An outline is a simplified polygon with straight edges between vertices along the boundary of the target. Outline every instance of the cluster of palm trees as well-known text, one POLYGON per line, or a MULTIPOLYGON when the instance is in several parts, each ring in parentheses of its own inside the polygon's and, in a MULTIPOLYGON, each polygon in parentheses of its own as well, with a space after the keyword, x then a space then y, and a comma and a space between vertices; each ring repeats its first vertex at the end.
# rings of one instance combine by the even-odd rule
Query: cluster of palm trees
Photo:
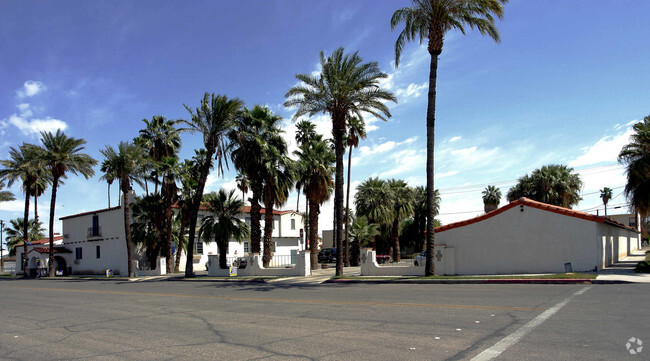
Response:
MULTIPOLYGON (((411 188, 405 181, 397 179, 384 180, 377 178, 369 178, 359 185, 355 196, 356 216, 351 226, 352 248, 352 260, 356 261, 359 247, 372 245, 381 254, 390 254, 394 262, 399 262, 401 258, 400 236, 403 230, 409 227, 413 228, 415 232, 410 232, 415 241, 415 249, 421 251, 424 244, 425 230, 427 192, 425 187, 421 186, 411 188)), ((438 214, 440 200, 439 191, 435 190, 434 215, 438 214)))
POLYGON ((16 183, 20 183, 25 194, 24 217, 16 221, 16 226, 22 223, 22 240, 24 248, 23 257, 23 267, 27 271, 27 247, 29 240, 35 240, 32 234, 39 235, 40 225, 38 214, 37 200, 47 188, 51 187, 51 197, 49 217, 49 275, 54 276, 54 259, 53 248, 55 209, 57 193, 59 187, 71 172, 76 175, 80 174, 87 179, 94 175, 93 167, 98 162, 87 154, 83 153, 85 140, 67 136, 63 131, 58 130, 54 134, 50 132, 41 132, 41 145, 25 143, 18 148, 10 147, 10 160, 0 160, 0 164, 5 168, 0 169, 0 182, 6 181, 8 186, 16 183), (29 220, 30 197, 34 197, 35 215, 33 222, 29 220))
POLYGON ((534 170, 531 174, 519 178, 517 184, 508 191, 507 198, 509 202, 525 197, 533 200, 566 208, 570 208, 578 204, 581 199, 580 193, 583 183, 578 173, 573 173, 573 168, 564 165, 550 164, 534 170))

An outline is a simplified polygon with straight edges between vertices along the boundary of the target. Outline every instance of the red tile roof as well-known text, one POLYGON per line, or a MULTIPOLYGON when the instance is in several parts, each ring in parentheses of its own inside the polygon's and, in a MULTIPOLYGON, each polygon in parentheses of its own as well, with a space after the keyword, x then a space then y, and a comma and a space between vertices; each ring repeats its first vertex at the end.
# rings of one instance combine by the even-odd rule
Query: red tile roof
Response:
MULTIPOLYGON (((34 245, 45 244, 49 244, 49 238, 45 238, 35 241, 29 242, 28 245, 34 245)), ((54 238, 54 242, 58 241, 63 239, 63 236, 59 235, 55 235, 54 238)), ((16 247, 21 246, 23 246, 23 242, 19 242, 21 243, 16 244, 16 247)))
MULTIPOLYGON (((54 253, 72 253, 72 252, 64 247, 54 247, 53 252, 54 253)), ((49 247, 36 247, 32 250, 42 254, 49 253, 49 247)))
POLYGON ((435 228, 436 233, 476 223, 495 216, 510 209, 521 205, 573 217, 600 223, 604 223, 636 232, 637 230, 604 216, 599 216, 562 207, 547 204, 522 197, 504 206, 480 216, 470 219, 445 225, 435 228))
POLYGON ((122 208, 120 207, 122 206, 117 206, 115 207, 107 208, 98 210, 85 212, 67 216, 61 217, 60 216, 59 220, 63 220, 71 218, 94 214, 99 213, 106 212, 118 209, 122 208))
MULTIPOLYGON (((278 210, 274 209, 272 214, 278 215, 282 215, 292 213, 299 213, 292 210, 278 210)), ((251 207, 249 206, 244 206, 241 210, 242 213, 250 213, 251 207)), ((205 205, 205 203, 202 203, 199 209, 203 211, 208 211, 208 209, 205 205)), ((265 214, 266 213, 266 209, 265 208, 261 208, 260 212, 261 214, 265 214)), ((178 204, 174 204, 173 203, 172 208, 179 208, 178 204)))

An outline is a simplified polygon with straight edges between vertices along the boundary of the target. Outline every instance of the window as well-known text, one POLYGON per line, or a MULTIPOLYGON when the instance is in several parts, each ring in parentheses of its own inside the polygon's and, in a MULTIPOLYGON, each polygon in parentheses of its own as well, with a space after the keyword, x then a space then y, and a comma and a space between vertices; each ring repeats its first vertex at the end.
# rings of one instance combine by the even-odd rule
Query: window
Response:
POLYGON ((93 215, 92 220, 92 236, 99 236, 99 224, 98 215, 93 215))
POLYGON ((201 241, 197 242, 196 241, 195 248, 195 253, 199 255, 202 255, 203 253, 203 242, 199 242, 201 241))
POLYGON ((629 226, 632 227, 636 228, 636 217, 629 217, 629 226))
POLYGON ((278 219, 274 219, 273 222, 273 228, 274 230, 279 228, 279 221, 278 219))
POLYGON ((75 250, 75 255, 76 255, 75 259, 79 260, 82 259, 82 247, 77 247, 75 250))
POLYGON ((100 257, 100 247, 98 244, 96 247, 96 258, 99 259, 100 257))
POLYGON ((243 242, 244 247, 244 251, 245 255, 246 253, 250 253, 250 246, 249 242, 243 242))
POLYGON ((245 220, 246 224, 251 225, 251 217, 246 217, 245 220))
POLYGON ((296 228, 295 229, 296 225, 296 221, 295 219, 291 219, 291 230, 295 230, 296 228))

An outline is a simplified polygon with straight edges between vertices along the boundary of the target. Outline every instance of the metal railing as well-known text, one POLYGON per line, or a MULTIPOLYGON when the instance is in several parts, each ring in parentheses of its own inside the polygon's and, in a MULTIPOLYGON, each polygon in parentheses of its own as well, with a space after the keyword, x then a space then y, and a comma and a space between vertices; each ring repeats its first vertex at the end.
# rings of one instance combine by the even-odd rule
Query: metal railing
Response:
POLYGON ((292 257, 291 255, 274 255, 271 259, 269 264, 267 268, 291 268, 295 266, 296 262, 296 257, 292 257))
POLYGON ((379 266, 386 267, 409 266, 425 266, 419 263, 424 262, 417 257, 416 257, 419 253, 413 254, 400 254, 400 260, 398 261, 390 257, 390 259, 383 258, 377 257, 377 262, 379 266))
POLYGON ((100 237, 102 236, 102 232, 101 227, 97 227, 95 230, 93 227, 89 227, 91 228, 87 228, 87 236, 88 238, 93 237, 100 237))

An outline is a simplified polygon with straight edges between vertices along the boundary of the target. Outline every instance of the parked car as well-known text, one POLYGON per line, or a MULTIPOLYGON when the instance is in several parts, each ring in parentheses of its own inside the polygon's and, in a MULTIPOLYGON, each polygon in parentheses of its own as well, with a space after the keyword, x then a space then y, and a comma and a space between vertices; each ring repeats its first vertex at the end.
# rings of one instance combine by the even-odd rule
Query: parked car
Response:
POLYGON ((246 268, 248 261, 249 260, 245 257, 239 257, 233 262, 233 266, 242 269, 246 268))
POLYGON ((390 255, 376 255, 376 262, 379 264, 383 264, 389 262, 391 262, 392 259, 390 255))
POLYGON ((415 266, 419 266, 422 265, 422 266, 426 265, 426 251, 424 251, 417 255, 414 257, 414 264, 415 266))
POLYGON ((318 262, 323 263, 329 263, 336 262, 336 260, 337 248, 333 247, 335 248, 325 248, 320 250, 318 254, 318 262))

